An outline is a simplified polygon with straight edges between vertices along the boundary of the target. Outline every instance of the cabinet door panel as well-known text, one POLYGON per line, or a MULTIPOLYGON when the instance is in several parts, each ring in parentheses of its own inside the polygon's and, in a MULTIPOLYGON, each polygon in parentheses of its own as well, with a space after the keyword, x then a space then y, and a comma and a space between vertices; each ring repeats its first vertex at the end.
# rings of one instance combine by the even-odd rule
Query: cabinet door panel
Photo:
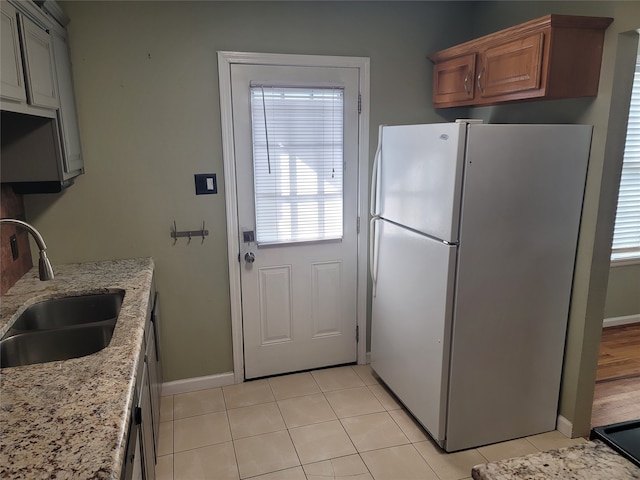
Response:
POLYGON ((542 60, 544 33, 541 32, 533 35, 486 48, 482 53, 481 64, 482 65, 477 77, 477 84, 479 96, 483 98, 531 90, 539 89, 541 84, 542 60))
POLYGON ((156 458, 152 420, 152 410, 149 380, 149 365, 145 359, 143 374, 143 381, 141 386, 139 403, 141 410, 141 422, 140 435, 142 446, 142 452, 144 475, 145 480, 155 480, 155 464, 156 458))
POLYGON ((147 355, 149 382, 150 397, 152 426, 154 442, 156 446, 158 445, 160 413, 160 386, 158 376, 157 351, 156 346, 157 342, 155 334, 155 329, 152 323, 149 329, 149 339, 147 345, 147 355))
POLYGON ((433 103, 446 103, 464 101, 473 99, 474 93, 474 86, 476 54, 472 53, 438 63, 434 67, 433 103))
POLYGON ((53 46, 51 40, 50 34, 25 17, 21 16, 22 35, 23 41, 29 98, 29 103, 35 106, 50 108, 58 108, 59 104, 54 74, 53 46))
POLYGON ((1 70, 0 68, 1 82, 0 93, 3 98, 22 102, 26 101, 26 95, 23 72, 22 68, 17 25, 17 14, 15 8, 5 2, 2 2, 0 11, 1 21, 1 70))
POLYGON ((65 38, 56 32, 52 32, 51 35, 55 61, 60 107, 58 113, 58 120, 60 124, 64 163, 64 172, 73 176, 82 173, 83 165, 78 124, 73 86, 69 47, 65 38))

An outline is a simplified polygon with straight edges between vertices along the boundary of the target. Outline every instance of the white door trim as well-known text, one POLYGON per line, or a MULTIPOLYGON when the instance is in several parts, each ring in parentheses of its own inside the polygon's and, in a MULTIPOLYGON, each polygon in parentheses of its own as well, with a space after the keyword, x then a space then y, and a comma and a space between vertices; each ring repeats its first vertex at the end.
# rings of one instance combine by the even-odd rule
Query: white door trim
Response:
POLYGON ((359 116, 358 177, 358 215, 360 219, 360 227, 358 239, 358 252, 357 323, 360 340, 357 347, 357 363, 364 364, 367 360, 366 352, 367 270, 368 260, 369 150, 370 58, 355 57, 274 54, 218 51, 218 65, 224 176, 230 291, 233 357, 235 383, 242 383, 244 379, 244 367, 241 294, 239 251, 236 177, 231 94, 231 64, 338 67, 359 68, 359 90, 361 98, 361 112, 359 116))

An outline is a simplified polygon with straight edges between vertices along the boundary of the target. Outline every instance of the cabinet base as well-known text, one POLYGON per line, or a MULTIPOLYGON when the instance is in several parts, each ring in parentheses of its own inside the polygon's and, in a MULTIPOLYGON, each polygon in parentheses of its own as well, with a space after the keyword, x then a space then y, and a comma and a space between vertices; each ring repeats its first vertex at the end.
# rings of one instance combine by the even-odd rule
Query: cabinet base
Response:
POLYGON ((65 189, 74 183, 73 179, 63 181, 55 181, 33 182, 22 182, 12 183, 12 187, 15 193, 20 194, 47 193, 58 193, 65 189))

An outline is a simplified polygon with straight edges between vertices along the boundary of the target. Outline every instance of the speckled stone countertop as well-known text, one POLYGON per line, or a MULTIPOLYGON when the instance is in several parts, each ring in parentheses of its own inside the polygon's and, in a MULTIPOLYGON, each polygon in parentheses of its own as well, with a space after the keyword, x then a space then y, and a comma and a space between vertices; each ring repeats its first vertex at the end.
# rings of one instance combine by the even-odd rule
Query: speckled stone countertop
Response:
POLYGON ((521 457, 498 461, 476 466, 472 470, 472 477, 476 480, 513 480, 517 479, 528 480, 633 480, 640 479, 640 469, 632 463, 621 456, 602 442, 596 440, 566 448, 537 453, 521 457))
POLYGON ((113 290, 124 290, 125 294, 112 339, 107 347, 97 353, 80 358, 33 365, 0 369, 0 478, 23 479, 88 479, 119 478, 125 449, 140 349, 143 343, 145 319, 148 307, 154 267, 152 259, 146 258, 53 266, 56 277, 51 281, 39 282, 37 268, 28 271, 0 300, 0 337, 4 334, 26 306, 45 299, 113 290))

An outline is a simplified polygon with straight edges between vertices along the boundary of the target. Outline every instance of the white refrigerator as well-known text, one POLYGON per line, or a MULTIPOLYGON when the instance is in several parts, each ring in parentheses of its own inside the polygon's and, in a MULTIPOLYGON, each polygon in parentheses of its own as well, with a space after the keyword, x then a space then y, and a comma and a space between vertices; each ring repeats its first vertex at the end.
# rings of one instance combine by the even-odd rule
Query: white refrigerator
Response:
POLYGON ((373 285, 371 340, 371 367, 427 431, 446 451, 454 451, 549 431, 556 428, 561 371, 592 127, 585 125, 511 125, 446 123, 425 125, 381 126, 373 176, 370 263, 373 285))

